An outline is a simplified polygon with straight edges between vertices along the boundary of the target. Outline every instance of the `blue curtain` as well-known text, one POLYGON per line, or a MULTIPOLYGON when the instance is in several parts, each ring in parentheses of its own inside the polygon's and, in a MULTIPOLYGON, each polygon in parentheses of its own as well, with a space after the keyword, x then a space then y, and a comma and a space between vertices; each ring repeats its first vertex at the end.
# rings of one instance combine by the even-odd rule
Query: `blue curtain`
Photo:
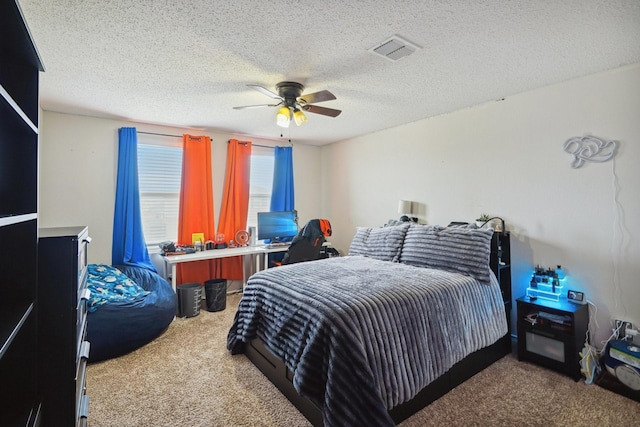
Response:
MULTIPOLYGON (((293 169, 292 147, 282 147, 276 146, 274 149, 274 168, 272 192, 271 196, 270 211, 288 211, 295 210, 293 169)), ((274 261, 282 261, 286 252, 268 253, 268 260, 270 267, 274 261)), ((291 240, 294 238, 285 238, 284 241, 291 240)))
POLYGON ((292 147, 280 147, 276 146, 274 153, 274 168, 273 183, 270 207, 270 211, 290 211, 295 209, 294 190, 293 165, 292 154, 292 147))
POLYGON ((143 232, 140 209, 137 156, 137 136, 135 128, 119 128, 119 141, 117 175, 112 244, 112 264, 118 264, 143 267, 156 272, 155 268, 151 262, 146 246, 143 232))

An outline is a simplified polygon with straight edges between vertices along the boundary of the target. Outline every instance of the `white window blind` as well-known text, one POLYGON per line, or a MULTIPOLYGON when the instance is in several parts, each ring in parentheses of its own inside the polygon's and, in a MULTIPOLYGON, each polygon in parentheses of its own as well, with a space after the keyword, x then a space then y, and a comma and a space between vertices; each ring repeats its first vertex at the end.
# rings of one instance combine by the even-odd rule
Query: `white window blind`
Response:
POLYGON ((251 170, 250 191, 247 227, 252 226, 257 226, 257 212, 269 211, 273 181, 274 159, 274 149, 267 147, 260 147, 253 145, 251 159, 251 170))
POLYGON ((177 241, 178 233, 178 218, 182 160, 182 145, 180 140, 176 138, 165 137, 166 141, 154 141, 160 139, 156 135, 152 138, 143 138, 139 136, 138 151, 138 171, 141 212, 143 228, 146 242, 148 246, 154 246, 163 241, 177 241))

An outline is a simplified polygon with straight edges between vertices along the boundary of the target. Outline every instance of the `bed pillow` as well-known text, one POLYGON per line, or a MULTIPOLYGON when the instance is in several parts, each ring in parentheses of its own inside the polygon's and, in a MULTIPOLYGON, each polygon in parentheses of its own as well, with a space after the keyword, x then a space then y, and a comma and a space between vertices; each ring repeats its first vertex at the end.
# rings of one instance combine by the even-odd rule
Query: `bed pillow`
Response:
POLYGON ((440 269, 463 274, 473 277, 479 281, 485 283, 490 283, 490 269, 489 262, 493 229, 481 229, 454 227, 431 226, 412 224, 405 236, 400 258, 400 262, 410 265, 440 269))
POLYGON ((150 292, 145 290, 118 269, 110 265, 98 264, 89 264, 87 284, 91 294, 88 306, 89 311, 95 311, 101 306, 113 302, 124 302, 137 301, 146 297, 150 292))
POLYGON ((399 261, 403 241, 410 224, 408 222, 395 226, 368 228, 358 227, 349 250, 349 255, 360 255, 384 261, 390 261, 395 262, 399 261))
POLYGON ((356 232, 352 240, 349 251, 349 255, 360 255, 365 256, 367 249, 366 245, 366 241, 371 230, 371 227, 357 227, 356 232))

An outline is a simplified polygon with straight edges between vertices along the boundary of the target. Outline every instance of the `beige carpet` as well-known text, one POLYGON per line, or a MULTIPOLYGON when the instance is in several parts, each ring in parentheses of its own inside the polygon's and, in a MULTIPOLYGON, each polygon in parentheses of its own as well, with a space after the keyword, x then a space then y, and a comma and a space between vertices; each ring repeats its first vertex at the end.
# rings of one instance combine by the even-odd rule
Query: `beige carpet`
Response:
MULTIPOLYGON (((214 313, 203 311, 197 317, 175 320, 161 337, 141 349, 119 358, 88 366, 87 392, 90 398, 89 427, 115 426, 309 426, 308 422, 288 401, 243 355, 231 356, 225 347, 227 332, 231 324, 240 295, 228 295, 226 310, 214 313)), ((640 403, 631 400, 594 385, 590 386, 534 365, 519 361, 512 355, 502 359, 401 424, 402 427, 463 425, 468 426, 640 426, 640 403)))

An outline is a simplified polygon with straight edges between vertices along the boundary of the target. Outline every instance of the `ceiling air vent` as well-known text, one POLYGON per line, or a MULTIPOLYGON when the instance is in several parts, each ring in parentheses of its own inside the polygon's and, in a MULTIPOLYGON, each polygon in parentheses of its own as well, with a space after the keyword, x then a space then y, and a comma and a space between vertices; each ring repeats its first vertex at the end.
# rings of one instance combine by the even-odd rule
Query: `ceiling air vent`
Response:
POLYGON ((369 50, 370 52, 381 56, 391 61, 397 61, 411 54, 420 48, 416 45, 409 42, 396 35, 395 35, 369 50))

